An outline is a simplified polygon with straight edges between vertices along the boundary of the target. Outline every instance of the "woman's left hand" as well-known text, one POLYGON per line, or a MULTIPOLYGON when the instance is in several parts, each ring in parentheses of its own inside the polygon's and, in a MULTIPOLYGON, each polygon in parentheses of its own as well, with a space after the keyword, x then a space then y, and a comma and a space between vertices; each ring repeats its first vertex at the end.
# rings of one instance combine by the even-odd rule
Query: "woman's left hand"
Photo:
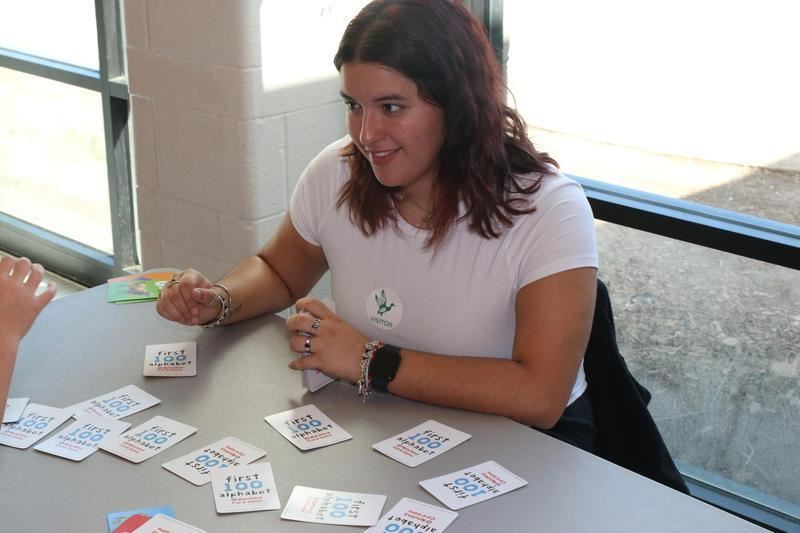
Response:
POLYGON ((289 367, 296 370, 316 369, 333 378, 342 378, 356 383, 361 377, 360 365, 365 344, 369 339, 335 314, 319 300, 312 298, 302 298, 296 302, 295 307, 299 313, 290 316, 286 322, 286 327, 294 333, 289 342, 289 346, 292 351, 303 356, 290 362, 289 367))

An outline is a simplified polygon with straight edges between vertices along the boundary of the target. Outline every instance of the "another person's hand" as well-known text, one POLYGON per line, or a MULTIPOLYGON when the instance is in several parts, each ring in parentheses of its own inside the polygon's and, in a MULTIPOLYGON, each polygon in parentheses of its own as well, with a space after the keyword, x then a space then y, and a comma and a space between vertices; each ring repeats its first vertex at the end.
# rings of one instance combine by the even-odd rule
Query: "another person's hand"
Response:
POLYGON ((36 291, 44 275, 44 268, 39 264, 32 264, 28 258, 15 259, 5 255, 0 261, 0 341, 16 346, 22 338, 29 330, 34 321, 46 304, 50 302, 55 294, 55 285, 51 282, 42 293, 36 296, 36 291))
POLYGON ((285 327, 294 333, 289 342, 290 350, 304 356, 294 360, 289 364, 290 368, 297 370, 316 369, 332 377, 345 379, 351 382, 357 382, 361 376, 360 366, 365 344, 369 339, 335 314, 319 300, 311 298, 304 298, 297 301, 295 306, 298 312, 287 319, 285 327))
POLYGON ((197 270, 188 269, 183 271, 175 273, 171 280, 162 287, 156 305, 156 310, 162 317, 189 326, 204 324, 216 318, 220 311, 220 304, 215 292, 212 288, 212 282, 197 270))

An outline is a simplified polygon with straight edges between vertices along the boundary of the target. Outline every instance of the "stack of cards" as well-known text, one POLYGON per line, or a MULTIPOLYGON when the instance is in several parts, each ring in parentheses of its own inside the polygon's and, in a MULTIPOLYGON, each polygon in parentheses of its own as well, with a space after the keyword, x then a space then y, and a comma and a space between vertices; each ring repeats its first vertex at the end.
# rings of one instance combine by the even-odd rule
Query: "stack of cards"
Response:
POLYGON ((305 406, 265 417, 266 421, 297 447, 302 450, 308 450, 326 446, 351 439, 351 435, 325 415, 313 403, 305 406))

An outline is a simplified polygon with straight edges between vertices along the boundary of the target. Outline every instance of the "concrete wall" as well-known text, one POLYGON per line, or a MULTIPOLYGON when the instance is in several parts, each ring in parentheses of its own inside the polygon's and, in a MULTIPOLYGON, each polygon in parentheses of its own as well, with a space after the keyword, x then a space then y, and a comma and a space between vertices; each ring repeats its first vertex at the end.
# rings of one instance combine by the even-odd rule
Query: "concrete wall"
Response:
POLYGON ((302 169, 321 148, 344 134, 344 111, 338 95, 339 81, 331 60, 345 23, 363 2, 345 1, 262 2, 258 0, 125 0, 125 24, 133 130, 133 159, 143 268, 193 267, 215 279, 244 257, 257 251, 277 227, 286 210, 290 194, 302 169))

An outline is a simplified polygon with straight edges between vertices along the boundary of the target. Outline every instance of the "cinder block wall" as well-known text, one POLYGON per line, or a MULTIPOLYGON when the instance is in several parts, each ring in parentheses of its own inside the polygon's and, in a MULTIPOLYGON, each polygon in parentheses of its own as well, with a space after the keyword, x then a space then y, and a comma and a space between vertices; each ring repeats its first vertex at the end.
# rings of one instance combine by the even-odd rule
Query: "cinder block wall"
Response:
POLYGON ((346 22, 359 6, 331 9, 332 1, 274 2, 255 0, 125 0, 125 22, 129 84, 132 104, 133 158, 143 268, 193 267, 216 279, 244 257, 257 251, 277 227, 286 210, 289 197, 302 169, 321 148, 344 134, 344 108, 340 101, 338 76, 331 62, 336 43, 346 22))

